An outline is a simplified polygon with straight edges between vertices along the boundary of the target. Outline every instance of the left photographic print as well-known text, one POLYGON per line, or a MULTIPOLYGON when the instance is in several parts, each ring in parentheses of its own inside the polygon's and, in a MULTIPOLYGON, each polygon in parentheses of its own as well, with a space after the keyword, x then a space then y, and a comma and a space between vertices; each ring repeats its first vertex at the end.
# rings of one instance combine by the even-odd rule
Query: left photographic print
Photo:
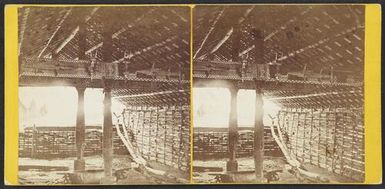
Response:
POLYGON ((190 6, 157 6, 23 6, 18 9, 19 109, 19 147, 18 170, 19 184, 25 185, 66 184, 167 184, 188 183, 190 178, 190 11, 190 6))

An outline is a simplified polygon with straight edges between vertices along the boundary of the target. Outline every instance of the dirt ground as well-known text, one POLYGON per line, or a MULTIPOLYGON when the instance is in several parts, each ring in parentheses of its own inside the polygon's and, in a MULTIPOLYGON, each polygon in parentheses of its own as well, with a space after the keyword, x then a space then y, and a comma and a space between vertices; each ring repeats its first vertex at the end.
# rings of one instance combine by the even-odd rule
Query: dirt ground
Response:
MULTIPOLYGON (((67 174, 73 173, 73 166, 75 158, 53 159, 49 160, 25 158, 19 158, 19 184, 35 185, 66 184, 72 184, 70 183, 64 183, 63 180, 67 174)), ((130 161, 129 156, 119 155, 115 155, 113 159, 113 171, 116 175, 119 171, 125 178, 117 180, 117 184, 162 184, 175 183, 167 179, 152 176, 144 173, 136 169, 138 166, 130 161)), ((271 183, 283 183, 287 184, 294 183, 315 183, 320 181, 312 181, 296 176, 286 168, 288 166, 283 157, 265 157, 263 164, 264 172, 280 171, 277 175, 279 180, 271 181, 271 183)), ((219 168, 222 172, 209 172, 197 171, 193 172, 193 183, 219 183, 217 176, 225 172, 227 159, 213 159, 208 161, 196 160, 193 161, 193 166, 200 167, 210 167, 219 168)), ((85 157, 86 166, 86 170, 99 170, 102 174, 103 168, 103 159, 101 155, 95 156, 85 157)), ((237 158, 239 171, 247 171, 252 172, 254 169, 254 160, 250 157, 246 157, 242 158, 237 158)), ((332 182, 353 182, 332 174, 324 170, 307 166, 312 171, 331 178, 332 182)))
MULTIPOLYGON (((53 159, 49 160, 41 159, 19 158, 19 180, 20 184, 38 185, 57 184, 63 184, 61 180, 69 173, 73 173, 74 161, 76 158, 53 159), (52 166, 51 170, 47 170, 48 169, 52 166), (41 170, 44 168, 45 170, 41 170)), ((129 175, 131 179, 119 180, 117 184, 154 184, 159 183, 158 179, 154 179, 133 169, 129 170, 130 166, 135 168, 135 165, 132 164, 127 156, 121 155, 116 155, 113 159, 113 170, 122 170, 126 169, 125 174, 129 175)), ((86 166, 86 170, 103 170, 103 159, 101 155, 95 156, 85 157, 86 166)))
MULTIPOLYGON (((264 171, 270 172, 268 171, 282 170, 282 172, 278 174, 279 180, 270 183, 297 183, 300 181, 295 176, 285 170, 285 164, 284 158, 278 157, 266 157, 263 163, 264 171)), ((193 181, 196 183, 216 183, 220 182, 216 178, 219 173, 211 172, 193 172, 193 181)), ((194 160, 193 166, 199 166, 218 167, 222 168, 225 172, 227 159, 214 159, 206 161, 198 160, 194 160)), ((238 164, 238 171, 242 172, 253 171, 254 169, 254 159, 250 157, 244 157, 242 158, 237 158, 238 164)))
MULTIPOLYGON (((264 173, 264 183, 266 183, 268 179, 270 184, 271 183, 294 184, 299 183, 305 184, 314 183, 353 183, 358 181, 356 181, 346 177, 335 174, 327 170, 310 165, 304 164, 304 168, 310 172, 318 174, 320 178, 312 178, 293 172, 293 169, 287 163, 283 157, 264 157, 263 167, 264 173), (267 178, 271 172, 276 172, 276 176, 277 176, 274 180, 270 180, 267 178)), ((204 161, 200 160, 193 160, 193 166, 200 167, 199 171, 193 171, 193 179, 194 183, 225 183, 220 179, 218 179, 218 176, 225 175, 226 167, 226 163, 228 159, 224 158, 225 159, 213 159, 204 161), (201 171, 203 167, 209 167, 208 171, 201 171), (223 170, 214 172, 214 171, 208 172, 211 170, 223 170)), ((237 158, 238 164, 238 171, 244 173, 239 176, 235 179, 239 179, 243 180, 235 183, 255 183, 254 168, 254 159, 251 157, 244 157, 240 158, 237 158), (245 172, 249 172, 246 175, 245 172)))

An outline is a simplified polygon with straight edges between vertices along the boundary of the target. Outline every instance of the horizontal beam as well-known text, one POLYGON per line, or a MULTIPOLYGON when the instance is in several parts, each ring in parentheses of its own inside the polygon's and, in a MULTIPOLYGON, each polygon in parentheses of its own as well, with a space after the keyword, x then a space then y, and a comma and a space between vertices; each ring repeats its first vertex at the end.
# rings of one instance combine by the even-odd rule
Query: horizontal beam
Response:
MULTIPOLYGON (((282 100, 297 99, 301 99, 314 97, 333 96, 338 95, 336 96, 347 94, 354 94, 359 92, 353 91, 348 91, 346 92, 333 92, 317 93, 301 95, 290 96, 280 97, 276 97, 266 98, 269 100, 282 100)), ((362 91, 361 92, 362 94, 362 91)))
POLYGON ((270 79, 266 80, 262 79, 257 79, 256 81, 251 78, 244 78, 243 81, 238 78, 226 77, 221 77, 209 76, 209 78, 201 77, 196 77, 194 74, 193 83, 194 87, 211 87, 228 88, 232 86, 232 85, 236 85, 239 89, 246 89, 254 90, 256 85, 261 85, 264 91, 293 91, 299 94, 304 93, 310 93, 315 90, 343 90, 341 89, 348 91, 352 90, 356 88, 362 88, 362 85, 356 84, 331 83, 312 82, 302 81, 293 81, 289 80, 285 81, 281 81, 274 79, 270 79))
POLYGON ((47 76, 51 77, 68 78, 99 79, 105 78, 115 80, 125 80, 129 79, 140 80, 144 80, 148 78, 153 78, 147 80, 163 80, 168 81, 173 80, 176 82, 188 82, 188 80, 179 80, 180 74, 179 72, 170 72, 167 70, 156 69, 156 73, 152 73, 153 70, 150 68, 143 70, 125 70, 125 68, 119 66, 119 63, 94 62, 83 60, 56 60, 48 58, 21 58, 21 66, 20 73, 28 76, 32 76, 43 77, 47 76), (140 78, 139 75, 146 75, 140 78))
MULTIPOLYGON (((292 80, 288 80, 268 78, 257 78, 257 81, 275 86, 282 84, 283 85, 291 85, 302 86, 311 85, 325 87, 361 87, 364 85, 361 83, 351 83, 329 82, 310 81, 292 80)), ((212 75, 207 76, 204 74, 195 74, 193 75, 194 85, 197 85, 197 83, 212 83, 214 84, 219 82, 217 81, 225 81, 225 83, 232 82, 238 83, 239 86, 242 86, 248 88, 247 86, 251 84, 251 89, 254 89, 254 84, 255 82, 253 77, 242 77, 242 78, 238 76, 216 75, 212 75)))
POLYGON ((240 62, 228 61, 212 60, 194 60, 194 64, 204 64, 208 65, 211 64, 209 65, 213 64, 216 65, 214 64, 225 65, 229 65, 242 66, 242 63, 240 62))
POLYGON ((142 97, 153 96, 160 95, 173 94, 189 92, 189 90, 172 90, 168 91, 164 91, 148 93, 138 94, 133 95, 129 95, 117 96, 113 98, 131 98, 142 97))
POLYGON ((19 86, 27 86, 31 87, 38 86, 71 86, 75 87, 80 86, 91 88, 104 88, 105 85, 107 85, 112 89, 136 89, 146 91, 150 89, 157 90, 164 90, 169 88, 169 90, 181 88, 189 88, 189 81, 183 80, 172 80, 158 79, 136 78, 125 78, 121 77, 117 78, 94 78, 92 79, 88 77, 76 77, 56 76, 44 74, 28 73, 21 73, 19 76, 19 86))

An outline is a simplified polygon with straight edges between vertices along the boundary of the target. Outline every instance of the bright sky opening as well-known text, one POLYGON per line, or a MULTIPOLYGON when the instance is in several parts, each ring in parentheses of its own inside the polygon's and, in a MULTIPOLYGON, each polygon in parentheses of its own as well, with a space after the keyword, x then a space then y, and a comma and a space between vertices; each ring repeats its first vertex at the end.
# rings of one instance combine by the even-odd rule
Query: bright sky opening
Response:
MULTIPOLYGON (((24 129, 26 127, 35 125, 38 126, 75 126, 76 124, 77 107, 78 95, 76 89, 73 87, 19 87, 19 125, 20 129, 24 129)), ((84 97, 85 119, 86 126, 103 125, 103 103, 104 95, 102 89, 94 89, 88 88, 85 92, 84 97)), ((120 114, 124 108, 122 104, 113 99, 112 100, 112 112, 120 114)), ((114 115, 112 120, 115 121, 114 115)))
MULTIPOLYGON (((229 116, 230 110, 230 93, 228 89, 224 88, 194 88, 193 97, 194 109, 194 127, 228 127, 229 116)), ((239 90, 238 95, 237 104, 238 102, 237 112, 238 110, 238 127, 254 127, 255 105, 255 90, 239 90)), ((271 119, 269 116, 270 114, 273 118, 281 108, 274 103, 268 100, 264 99, 264 125, 271 125, 271 119)))

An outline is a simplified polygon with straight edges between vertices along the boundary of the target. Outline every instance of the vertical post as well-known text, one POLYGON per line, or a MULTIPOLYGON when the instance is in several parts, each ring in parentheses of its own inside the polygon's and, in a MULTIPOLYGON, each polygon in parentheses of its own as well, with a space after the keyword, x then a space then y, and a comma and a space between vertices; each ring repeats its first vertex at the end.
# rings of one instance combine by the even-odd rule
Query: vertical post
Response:
MULTIPOLYGON (((256 181, 262 181, 263 179, 263 139, 264 135, 263 114, 263 96, 262 92, 261 83, 258 83, 256 79, 255 80, 255 90, 256 94, 255 105, 255 114, 254 137, 254 158, 256 181)), ((253 74, 255 78, 268 76, 268 74, 263 72, 267 71, 264 68, 264 60, 263 58, 265 49, 264 42, 263 32, 259 29, 253 28, 251 33, 255 48, 253 52, 255 63, 254 61, 253 68, 253 74)))
POLYGON ((76 118, 76 133, 75 138, 76 140, 77 158, 74 163, 74 170, 77 171, 84 171, 85 169, 85 162, 83 157, 84 153, 85 137, 85 123, 84 102, 84 92, 86 88, 82 87, 77 87, 78 97, 77 120, 76 118))
POLYGON ((254 136, 254 158, 255 170, 256 180, 261 181, 262 181, 263 177, 263 162, 264 150, 263 152, 264 144, 264 133, 263 116, 264 112, 263 111, 263 101, 262 97, 263 97, 261 86, 259 86, 257 82, 255 92, 256 92, 255 107, 255 115, 254 136))
MULTIPOLYGON (((104 170, 104 178, 102 178, 102 184, 112 184, 117 180, 112 175, 112 169, 113 147, 113 127, 112 123, 111 100, 111 91, 110 84, 108 79, 103 79, 104 87, 104 102, 103 100, 104 108, 103 133, 103 148, 104 170)), ((113 23, 111 22, 111 18, 112 10, 108 9, 104 9, 104 16, 106 21, 103 26, 104 26, 103 30, 103 37, 102 56, 104 67, 104 73, 107 78, 111 76, 110 66, 107 64, 112 64, 112 57, 113 47, 112 43, 113 23)))
POLYGON ((36 152, 36 145, 37 147, 36 143, 37 135, 36 137, 37 133, 36 126, 34 123, 32 130, 32 139, 31 154, 31 158, 35 158, 36 152))
POLYGON ((86 39, 86 23, 84 22, 80 22, 79 25, 79 30, 78 34, 79 38, 78 43, 79 48, 78 51, 78 56, 79 60, 84 60, 86 59, 86 55, 85 53, 87 44, 86 39))
POLYGON ((239 55, 241 43, 241 33, 240 26, 238 23, 233 26, 232 42, 231 40, 232 45, 232 49, 231 53, 232 61, 235 62, 239 62, 240 60, 239 55))
POLYGON ((243 78, 245 73, 246 64, 245 60, 241 60, 239 56, 239 54, 241 47, 241 34, 240 25, 237 21, 236 24, 233 25, 233 33, 231 37, 232 41, 231 40, 232 45, 231 56, 233 62, 236 62, 241 63, 241 66, 235 68, 236 73, 242 80, 243 82, 243 78))
POLYGON ((238 131, 237 110, 237 99, 238 89, 237 87, 233 85, 229 90, 230 90, 231 98, 230 110, 229 123, 228 143, 229 155, 229 160, 227 163, 227 171, 229 172, 233 172, 238 170, 238 164, 236 160, 236 151, 238 136, 238 131))
MULTIPOLYGON (((226 167, 228 172, 233 172, 238 171, 238 163, 236 159, 236 154, 238 135, 238 131, 237 108, 237 98, 238 90, 239 90, 236 85, 232 84, 229 89, 231 97, 230 110, 229 120, 228 141, 229 160, 226 167)), ((233 28, 234 28, 234 32, 232 38, 232 51, 231 55, 233 63, 234 62, 239 61, 240 41, 240 31, 239 24, 235 24, 233 28)), ((241 72, 239 69, 238 71, 237 71, 240 77, 242 77, 241 72)))
POLYGON ((254 51, 252 51, 252 55, 254 59, 254 61, 251 65, 252 73, 254 77, 262 77, 267 75, 265 72, 264 66, 265 68, 265 63, 263 58, 265 49, 264 42, 264 38, 261 30, 254 28, 251 31, 251 35, 254 46, 255 46, 254 51))
MULTIPOLYGON (((74 170, 75 172, 80 171, 84 171, 85 169, 85 163, 83 155, 84 155, 85 135, 85 123, 84 102, 84 93, 86 88, 84 87, 78 87, 76 88, 78 95, 78 105, 77 110, 76 125, 75 134, 77 159, 74 162, 74 170)), ((80 22, 79 25, 79 36, 78 45, 79 47, 78 52, 78 56, 79 60, 81 60, 85 59, 86 43, 86 30, 85 26, 86 26, 84 22, 80 22)), ((57 54, 53 52, 53 58, 57 58, 57 54)))
POLYGON ((109 88, 105 88, 104 91, 104 110, 103 131, 103 149, 104 169, 105 177, 108 178, 112 178, 112 157, 113 153, 112 144, 112 124, 111 103, 111 91, 109 88))

